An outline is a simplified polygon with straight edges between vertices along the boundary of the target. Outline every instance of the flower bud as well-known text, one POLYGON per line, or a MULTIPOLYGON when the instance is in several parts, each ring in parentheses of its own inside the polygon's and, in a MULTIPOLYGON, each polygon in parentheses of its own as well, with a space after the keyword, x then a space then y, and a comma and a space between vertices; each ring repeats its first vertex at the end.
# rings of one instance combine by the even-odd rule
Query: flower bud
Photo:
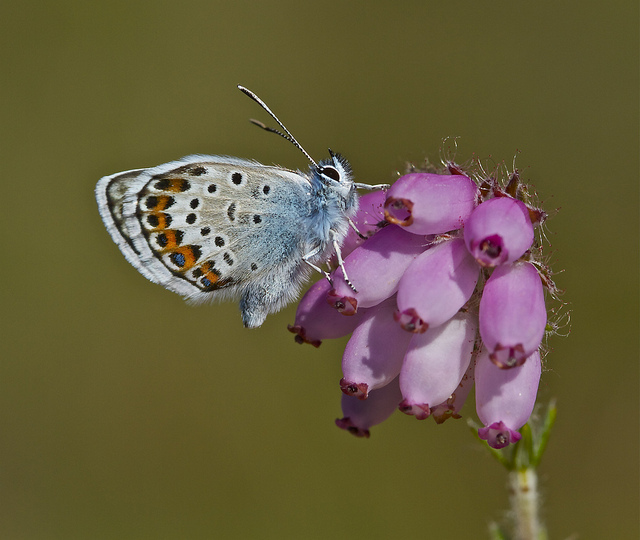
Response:
POLYGON ((314 284, 305 294, 298 305, 294 325, 288 325, 288 330, 296 335, 294 340, 298 343, 308 343, 316 347, 320 346, 322 340, 342 337, 351 333, 361 321, 361 313, 351 317, 345 317, 327 304, 327 296, 331 287, 328 281, 323 278, 314 284))
POLYGON ((405 227, 409 231, 416 234, 440 234, 461 228, 476 205, 478 194, 478 188, 472 180, 462 175, 443 175, 424 173, 412 173, 401 177, 388 190, 384 208, 386 221, 405 227))
POLYGON ((486 267, 491 267, 512 262, 518 259, 531 247, 534 237, 534 233, 528 210, 523 202, 508 197, 499 197, 488 200, 479 205, 465 222, 464 237, 467 248, 479 264, 486 267))
POLYGON ((354 291, 346 282, 341 269, 337 268, 332 275, 334 286, 327 301, 341 313, 348 315, 355 313, 358 308, 364 308, 373 306, 395 294, 400 278, 407 267, 416 257, 426 249, 430 239, 424 236, 411 234, 396 226, 386 226, 345 258, 344 263, 349 279, 358 292, 354 291))
POLYGON ((486 282, 479 307, 479 327, 482 340, 489 353, 491 360, 500 368, 508 368, 522 364, 526 358, 539 348, 544 334, 547 319, 542 282, 534 266, 527 262, 519 262, 496 267, 491 276, 486 282))
POLYGON ((401 368, 405 351, 410 339, 411 335, 401 329, 394 320, 395 298, 391 298, 367 310, 363 315, 360 323, 354 331, 345 348, 342 363, 343 378, 340 382, 341 388, 344 393, 362 399, 366 399, 369 392, 385 385, 396 378, 401 368))
MULTIPOLYGON (((352 219, 353 223, 361 234, 367 237, 371 236, 380 228, 387 225, 384 220, 384 214, 383 207, 386 195, 385 191, 377 190, 359 197, 359 208, 356 214, 352 219)), ((354 249, 364 243, 365 239, 361 238, 353 228, 349 226, 349 230, 341 246, 341 251, 343 258, 347 257, 354 249)), ((332 259, 334 263, 338 261, 332 259)))
POLYGON ((406 270, 399 283, 397 299, 398 309, 396 319, 405 330, 416 333, 424 332, 430 327, 435 327, 447 321, 467 302, 475 288, 479 273, 479 268, 467 250, 462 239, 453 239, 434 246, 415 259, 406 270))
POLYGON ((538 350, 531 354, 522 365, 506 370, 498 368, 491 360, 487 351, 484 348, 477 358, 475 370, 476 394, 476 410, 479 418, 485 427, 479 430, 479 436, 488 442, 492 448, 501 448, 520 439, 521 435, 516 431, 525 424, 533 411, 541 373, 541 360, 538 350))
POLYGON ((341 419, 336 419, 337 426, 348 431, 355 436, 368 438, 370 434, 369 428, 382 422, 388 418, 396 409, 401 397, 397 379, 395 379, 385 386, 376 390, 371 392, 367 400, 361 400, 351 396, 342 395, 342 409, 344 417, 341 419))
POLYGON ((474 384, 475 359, 473 357, 466 372, 457 388, 451 396, 440 404, 431 408, 431 415, 437 424, 440 424, 452 417, 456 419, 461 418, 460 412, 470 391, 474 384))
POLYGON ((399 407, 402 412, 411 415, 415 415, 417 419, 425 419, 431 414, 430 407, 438 405, 449 398, 459 385, 470 363, 477 329, 477 323, 474 316, 469 313, 458 313, 451 319, 438 327, 429 329, 425 333, 413 335, 406 352, 400 373, 399 381, 403 399, 399 407))

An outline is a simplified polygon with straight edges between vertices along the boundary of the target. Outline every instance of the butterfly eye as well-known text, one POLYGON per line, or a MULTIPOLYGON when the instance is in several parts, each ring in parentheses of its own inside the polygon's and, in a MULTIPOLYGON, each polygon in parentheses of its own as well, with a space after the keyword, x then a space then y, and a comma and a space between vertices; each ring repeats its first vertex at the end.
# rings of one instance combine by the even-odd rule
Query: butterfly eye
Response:
POLYGON ((334 168, 330 166, 322 166, 324 167, 320 168, 320 173, 335 181, 340 181, 340 175, 338 171, 334 168))

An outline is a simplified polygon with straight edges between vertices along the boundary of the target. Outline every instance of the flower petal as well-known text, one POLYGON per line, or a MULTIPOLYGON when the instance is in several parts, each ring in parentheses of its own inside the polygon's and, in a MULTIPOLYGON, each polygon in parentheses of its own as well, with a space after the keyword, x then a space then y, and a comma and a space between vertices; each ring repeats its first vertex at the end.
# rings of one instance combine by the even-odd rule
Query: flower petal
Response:
POLYGON ((425 333, 413 335, 406 352, 399 377, 400 388, 404 398, 399 407, 402 412, 424 419, 430 415, 430 406, 436 406, 449 399, 460 383, 467 370, 471 360, 477 328, 476 317, 468 313, 458 313, 451 319, 438 327, 429 329, 425 333))
POLYGON ((475 288, 479 273, 479 267, 467 250, 462 239, 453 239, 434 246, 415 259, 409 266, 400 280, 397 297, 398 307, 396 319, 404 329, 411 332, 420 333, 446 322, 467 302, 475 288))
POLYGON ((388 222, 403 226, 409 231, 416 234, 440 234, 461 228, 464 222, 469 216, 476 205, 478 194, 478 188, 472 180, 462 175, 442 175, 426 173, 413 173, 401 177, 388 190, 385 205, 385 218, 388 222))
POLYGON ((395 379, 385 386, 381 388, 371 392, 368 399, 362 400, 342 394, 342 410, 344 415, 342 419, 336 419, 336 425, 342 429, 344 429, 356 436, 368 438, 370 435, 369 428, 382 422, 388 418, 396 409, 398 404, 401 399, 401 395, 397 379, 395 379))
POLYGON ((411 335, 401 329, 394 320, 395 304, 395 298, 391 298, 376 306, 368 309, 362 317, 362 321, 354 331, 345 349, 342 362, 343 378, 340 383, 342 391, 346 394, 362 399, 366 399, 369 392, 386 385, 392 380, 396 378, 401 368, 405 351, 410 339, 411 335))
POLYGON ((479 264, 486 267, 491 267, 512 262, 518 259, 531 247, 534 237, 534 233, 528 210, 523 202, 508 197, 499 197, 488 200, 479 205, 465 222, 464 237, 467 248, 479 264))
POLYGON ((466 372, 457 388, 449 398, 438 405, 431 408, 431 415, 437 424, 440 424, 452 417, 456 419, 461 418, 460 412, 474 383, 475 359, 472 359, 466 372))
POLYGON ((334 290, 331 291, 329 301, 335 308, 347 315, 352 314, 359 308, 371 307, 395 294, 400 278, 407 267, 429 245, 430 237, 411 234, 396 226, 386 226, 349 255, 344 261, 348 277, 358 292, 354 291, 346 282, 341 269, 337 268, 333 274, 334 290))
POLYGON ((331 288, 329 282, 323 278, 314 284, 305 294, 298 305, 294 325, 288 325, 289 331, 296 334, 295 339, 296 343, 308 343, 316 347, 320 346, 322 340, 341 337, 351 334, 362 319, 362 312, 353 317, 345 317, 327 304, 327 296, 331 288))
MULTIPOLYGON (((378 190, 364 195, 359 198, 359 208, 356 214, 352 219, 353 223, 361 234, 367 237, 371 236, 388 223, 384 222, 384 212, 383 207, 386 195, 385 191, 378 190)), ((341 246, 341 252, 344 259, 347 256, 357 247, 363 244, 366 241, 358 235, 354 229, 350 227, 346 237, 341 246)))
POLYGON ((516 431, 526 423, 530 416, 535 403, 541 372, 541 360, 538 350, 531 354, 522 365, 508 370, 500 369, 492 361, 487 350, 483 349, 477 358, 475 370, 476 392, 476 410, 479 418, 485 427, 479 431, 481 438, 486 439, 493 448, 501 448, 519 439, 520 435, 516 431))
POLYGON ((489 352, 492 361, 501 368, 509 368, 522 364, 526 358, 538 349, 544 335, 547 319, 542 282, 535 267, 527 262, 519 262, 496 267, 485 285, 479 308, 479 326, 482 340, 489 352))

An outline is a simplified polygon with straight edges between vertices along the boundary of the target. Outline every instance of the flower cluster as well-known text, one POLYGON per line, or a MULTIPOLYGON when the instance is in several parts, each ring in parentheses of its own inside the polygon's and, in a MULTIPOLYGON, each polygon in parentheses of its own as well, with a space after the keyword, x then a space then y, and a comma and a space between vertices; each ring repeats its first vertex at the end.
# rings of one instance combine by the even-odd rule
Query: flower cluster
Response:
POLYGON ((333 270, 331 283, 323 279, 312 286, 299 303, 295 324, 289 327, 298 342, 319 346, 322 340, 351 335, 343 354, 341 387, 343 416, 336 424, 358 436, 369 436, 369 428, 385 420, 396 408, 421 420, 432 416, 438 424, 459 414, 469 391, 475 382, 476 411, 483 425, 478 434, 494 448, 501 448, 520 439, 519 429, 527 422, 534 405, 541 372, 540 349, 547 325, 544 288, 553 289, 548 270, 541 260, 541 251, 533 231, 547 216, 528 202, 527 192, 515 170, 504 186, 492 176, 468 174, 459 166, 448 162, 446 170, 410 173, 398 179, 387 192, 374 192, 362 197, 355 223, 361 234, 351 231, 343 246, 344 265, 333 270))

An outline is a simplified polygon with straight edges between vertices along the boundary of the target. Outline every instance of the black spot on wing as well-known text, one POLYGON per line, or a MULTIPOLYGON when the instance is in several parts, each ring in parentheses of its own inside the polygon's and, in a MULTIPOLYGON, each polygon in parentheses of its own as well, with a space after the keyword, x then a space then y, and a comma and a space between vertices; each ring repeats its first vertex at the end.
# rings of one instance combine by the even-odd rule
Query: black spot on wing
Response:
POLYGON ((236 204, 235 203, 231 203, 228 208, 227 211, 227 215, 231 221, 234 221, 235 219, 236 204))

